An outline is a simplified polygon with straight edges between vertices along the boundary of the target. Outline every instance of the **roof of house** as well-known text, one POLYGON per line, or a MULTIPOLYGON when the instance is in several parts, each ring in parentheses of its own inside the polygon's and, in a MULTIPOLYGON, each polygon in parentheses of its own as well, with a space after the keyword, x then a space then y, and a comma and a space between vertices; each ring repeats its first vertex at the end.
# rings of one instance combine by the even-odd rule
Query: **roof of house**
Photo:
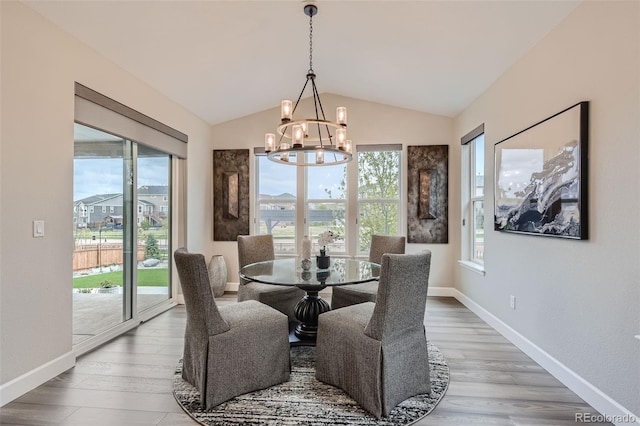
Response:
POLYGON ((147 185, 143 185, 138 188, 138 195, 168 195, 168 186, 164 186, 156 185, 158 186, 147 185))

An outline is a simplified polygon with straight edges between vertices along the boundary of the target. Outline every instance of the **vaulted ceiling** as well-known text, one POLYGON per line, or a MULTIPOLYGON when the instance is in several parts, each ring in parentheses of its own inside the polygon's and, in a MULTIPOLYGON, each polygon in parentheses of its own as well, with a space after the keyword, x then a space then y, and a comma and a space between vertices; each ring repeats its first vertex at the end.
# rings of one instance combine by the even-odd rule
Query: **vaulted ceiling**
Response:
MULTIPOLYGON (((303 12, 304 3, 296 0, 274 1, 36 1, 24 0, 27 5, 106 57, 211 124, 215 124, 277 106, 283 98, 296 98, 302 88, 309 65, 309 19, 303 12)), ((459 113, 571 12, 580 0, 564 1, 408 1, 390 0, 386 1, 315 1, 320 11, 313 19, 313 67, 317 75, 316 82, 321 93, 332 93, 452 117, 459 113)))

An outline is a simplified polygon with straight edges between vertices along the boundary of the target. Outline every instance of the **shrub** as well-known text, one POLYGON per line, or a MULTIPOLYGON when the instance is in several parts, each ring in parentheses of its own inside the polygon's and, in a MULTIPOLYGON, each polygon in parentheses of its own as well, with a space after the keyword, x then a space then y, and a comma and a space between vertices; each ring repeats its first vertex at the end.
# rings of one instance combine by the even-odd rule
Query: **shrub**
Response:
POLYGON ((152 235, 147 235, 145 243, 145 259, 154 258, 159 259, 161 254, 159 248, 157 239, 152 235))

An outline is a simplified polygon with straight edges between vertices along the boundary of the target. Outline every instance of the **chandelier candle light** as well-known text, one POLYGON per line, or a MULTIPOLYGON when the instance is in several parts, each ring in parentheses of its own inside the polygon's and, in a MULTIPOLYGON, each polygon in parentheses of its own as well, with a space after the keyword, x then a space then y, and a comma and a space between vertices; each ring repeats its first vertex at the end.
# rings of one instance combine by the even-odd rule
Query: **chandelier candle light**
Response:
POLYGON ((315 82, 315 73, 312 66, 313 45, 312 41, 313 27, 313 16, 317 14, 318 10, 317 6, 313 4, 304 5, 304 12, 309 18, 309 69, 306 76, 306 81, 295 104, 290 100, 283 100, 281 104, 281 123, 277 129, 277 135, 273 133, 265 133, 265 151, 269 159, 279 163, 304 166, 317 166, 341 164, 352 160, 352 143, 347 138, 347 107, 337 107, 336 112, 336 122, 327 121, 315 82), (294 119, 294 114, 307 87, 310 83, 316 118, 294 119))

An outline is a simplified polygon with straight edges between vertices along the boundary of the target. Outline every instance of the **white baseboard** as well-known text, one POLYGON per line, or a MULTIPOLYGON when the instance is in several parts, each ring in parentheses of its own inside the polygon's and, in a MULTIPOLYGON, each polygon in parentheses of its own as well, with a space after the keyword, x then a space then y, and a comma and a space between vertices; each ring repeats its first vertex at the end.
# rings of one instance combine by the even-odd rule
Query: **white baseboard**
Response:
POLYGON ((635 415, 603 392, 545 351, 468 297, 456 289, 452 288, 444 288, 444 290, 451 290, 451 295, 482 319, 516 346, 581 398, 604 416, 606 421, 619 425, 627 425, 635 424, 640 425, 640 415, 635 415))
POLYGON ((454 299, 457 292, 458 292, 455 288, 451 287, 429 287, 428 290, 428 296, 437 297, 454 297, 454 299))
POLYGON ((76 358, 74 353, 70 351, 10 381, 0 386, 0 407, 5 405, 10 402, 23 395, 74 366, 76 358))

